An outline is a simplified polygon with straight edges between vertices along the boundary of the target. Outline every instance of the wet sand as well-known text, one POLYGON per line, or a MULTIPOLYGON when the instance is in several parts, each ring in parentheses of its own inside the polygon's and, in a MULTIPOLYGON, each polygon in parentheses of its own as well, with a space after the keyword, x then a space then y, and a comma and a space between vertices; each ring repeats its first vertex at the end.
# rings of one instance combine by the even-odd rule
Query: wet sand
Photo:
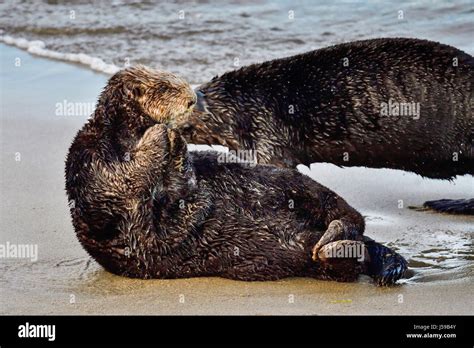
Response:
POLYGON ((472 238, 474 231, 474 217, 451 216, 413 210, 406 208, 430 199, 474 197, 474 178, 461 177, 451 182, 424 179, 413 174, 390 170, 373 170, 361 168, 340 168, 327 164, 312 165, 310 169, 300 165, 300 170, 337 192, 367 217, 367 235, 396 249, 409 260, 411 269, 408 279, 404 279, 398 287, 376 288, 366 276, 355 283, 340 283, 301 278, 287 279, 274 282, 244 282, 215 278, 203 278, 172 280, 133 280, 109 274, 89 258, 76 239, 70 220, 64 188, 64 161, 68 147, 78 129, 85 123, 87 115, 57 115, 58 103, 94 103, 108 77, 73 65, 43 59, 1 44, 1 115, 0 152, 2 163, 0 181, 0 243, 38 244, 38 259, 35 263, 27 259, 0 259, 0 314, 321 314, 332 315, 345 314, 474 314, 472 296, 474 285, 472 238), (17 57, 22 65, 16 67, 17 57))

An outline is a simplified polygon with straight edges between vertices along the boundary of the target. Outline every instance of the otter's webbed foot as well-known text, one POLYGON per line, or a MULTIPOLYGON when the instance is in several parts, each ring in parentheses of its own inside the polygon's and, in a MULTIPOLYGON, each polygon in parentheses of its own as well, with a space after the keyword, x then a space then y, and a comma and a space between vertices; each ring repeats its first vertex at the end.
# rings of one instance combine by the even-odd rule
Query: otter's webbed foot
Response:
POLYGON ((338 281, 355 281, 361 273, 367 274, 374 279, 377 286, 387 286, 392 285, 403 276, 407 268, 407 261, 401 256, 389 248, 378 243, 367 237, 363 237, 364 241, 346 240, 341 240, 329 243, 321 247, 317 256, 321 271, 324 277, 338 281))
POLYGON ((456 199, 458 200, 450 199, 442 199, 438 200, 428 201, 423 204, 424 207, 430 209, 440 212, 444 213, 455 214, 474 215, 474 199, 456 199))
POLYGON ((322 247, 329 243, 342 240, 357 240, 359 235, 358 231, 353 225, 347 224, 342 220, 332 220, 329 225, 327 229, 323 235, 314 247, 312 251, 312 257, 314 261, 317 261, 319 252, 322 247))
POLYGON ((400 255, 389 248, 382 245, 367 237, 364 237, 364 241, 369 257, 365 265, 365 273, 374 279, 375 283, 380 286, 387 286, 392 285, 403 276, 407 268, 407 261, 400 255))

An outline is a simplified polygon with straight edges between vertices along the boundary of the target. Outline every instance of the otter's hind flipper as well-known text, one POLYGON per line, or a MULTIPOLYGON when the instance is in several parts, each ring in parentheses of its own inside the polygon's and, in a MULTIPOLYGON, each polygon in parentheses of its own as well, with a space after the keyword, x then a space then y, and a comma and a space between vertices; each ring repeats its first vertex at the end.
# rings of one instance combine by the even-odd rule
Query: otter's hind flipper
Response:
POLYGON ((338 240, 324 245, 318 252, 317 257, 317 261, 319 265, 319 276, 325 279, 329 279, 344 282, 349 282, 356 281, 360 273, 363 272, 365 264, 364 260, 368 259, 367 251, 364 243, 360 241, 348 240, 338 240))
POLYGON ((474 199, 456 199, 458 200, 450 199, 442 199, 440 200, 434 200, 425 202, 423 205, 425 207, 439 212, 451 214, 455 214, 474 215, 474 199))
POLYGON ((407 261, 400 255, 391 249, 380 244, 369 238, 364 236, 364 242, 368 252, 370 259, 366 264, 366 268, 365 273, 373 278, 377 285, 382 286, 388 286, 393 284, 402 277, 407 269, 407 261))

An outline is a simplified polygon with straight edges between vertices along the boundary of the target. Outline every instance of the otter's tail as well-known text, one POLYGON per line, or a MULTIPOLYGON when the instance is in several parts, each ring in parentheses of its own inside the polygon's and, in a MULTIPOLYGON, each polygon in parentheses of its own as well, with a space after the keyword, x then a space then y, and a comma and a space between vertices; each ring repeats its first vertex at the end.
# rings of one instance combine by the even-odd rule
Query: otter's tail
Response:
POLYGON ((366 265, 365 273, 374 279, 375 283, 380 286, 387 286, 392 285, 403 276, 407 268, 407 261, 400 255, 391 249, 380 244, 369 238, 364 236, 364 242, 370 257, 370 258, 366 265))

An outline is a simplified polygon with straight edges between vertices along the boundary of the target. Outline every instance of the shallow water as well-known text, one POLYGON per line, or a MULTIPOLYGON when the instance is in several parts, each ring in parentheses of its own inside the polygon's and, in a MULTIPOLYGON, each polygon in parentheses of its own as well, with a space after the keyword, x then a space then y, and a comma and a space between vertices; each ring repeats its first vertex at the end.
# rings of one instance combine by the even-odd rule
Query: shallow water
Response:
POLYGON ((308 167, 299 166, 300 171, 337 192, 364 215, 366 222, 366 234, 378 241, 394 249, 408 260, 410 271, 400 283, 411 284, 427 282, 440 282, 464 279, 473 280, 474 272, 473 256, 474 216, 456 216, 412 209, 420 206, 425 200, 440 199, 444 197, 458 198, 474 196, 474 179, 470 176, 462 176, 451 182, 447 181, 426 179, 414 174, 397 170, 358 168, 339 168, 330 164, 312 164, 310 173, 308 167))
POLYGON ((215 75, 249 64, 300 53, 341 42, 380 37, 413 37, 429 39, 452 45, 473 54, 472 25, 474 14, 474 3, 469 0, 458 1, 451 3, 440 1, 419 1, 402 3, 383 1, 297 1, 288 0, 272 1, 220 1, 218 6, 212 1, 198 1, 190 3, 179 1, 164 2, 156 1, 135 2, 116 0, 99 2, 93 1, 68 2, 52 1, 7 1, 0 4, 0 28, 3 32, 2 40, 28 48, 33 52, 60 59, 77 61, 109 73, 127 64, 143 63, 180 74, 194 84, 205 82, 215 75), (103 62, 94 61, 93 57, 100 58, 103 62), (30 43, 37 39, 44 43, 30 43), (21 43, 20 37, 29 41, 21 43))

